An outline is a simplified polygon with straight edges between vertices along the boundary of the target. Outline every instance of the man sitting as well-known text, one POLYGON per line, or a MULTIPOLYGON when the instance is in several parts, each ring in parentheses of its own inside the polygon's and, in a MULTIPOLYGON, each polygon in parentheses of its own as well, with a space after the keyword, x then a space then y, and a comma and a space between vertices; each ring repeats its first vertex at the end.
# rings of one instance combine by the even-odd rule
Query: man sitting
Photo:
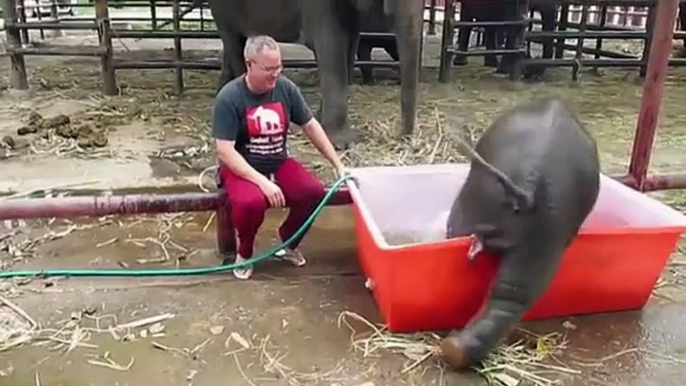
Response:
MULTIPOLYGON (((247 73, 225 84, 217 95, 213 106, 212 131, 220 164, 218 173, 221 184, 226 189, 238 240, 236 263, 244 261, 253 255, 255 237, 262 223, 267 207, 291 207, 288 216, 278 230, 277 239, 282 242, 288 239, 301 227, 325 194, 325 186, 296 159, 287 154, 287 137, 290 121, 299 125, 314 145, 336 170, 338 175, 342 175, 344 167, 319 122, 314 118, 299 89, 292 81, 281 75, 282 67, 280 50, 276 41, 268 36, 254 36, 247 39, 244 50, 247 73)), ((283 258, 298 266, 303 266, 307 260, 297 249, 302 235, 290 247, 283 258)), ((252 275, 252 267, 233 270, 236 278, 247 279, 252 275)))

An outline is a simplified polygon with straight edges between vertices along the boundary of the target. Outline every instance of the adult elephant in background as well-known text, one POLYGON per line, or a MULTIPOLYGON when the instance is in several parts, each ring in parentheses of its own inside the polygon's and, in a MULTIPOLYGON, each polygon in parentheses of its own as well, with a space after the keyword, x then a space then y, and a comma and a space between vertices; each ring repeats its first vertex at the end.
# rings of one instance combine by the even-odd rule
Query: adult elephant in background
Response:
MULTIPOLYGON (((539 12, 541 16, 542 30, 548 32, 554 31, 556 20, 556 5, 554 0, 529 0, 527 8, 525 0, 460 0, 461 5, 460 14, 460 21, 513 21, 525 17, 531 11, 539 12), (520 15, 516 14, 519 8, 520 15)), ((518 30, 517 28, 499 27, 485 27, 484 35, 486 48, 490 50, 502 47, 506 43, 508 48, 515 48, 517 40, 521 37, 513 32, 518 30)), ((513 61, 510 59, 498 61, 496 55, 486 55, 484 59, 486 67, 497 67, 497 73, 505 73, 509 71, 513 61)), ((467 51, 471 34, 472 27, 459 27, 457 47, 462 51, 467 51)), ((543 43, 543 50, 542 57, 548 59, 552 58, 554 50, 554 38, 544 38, 543 43)), ((467 65, 467 56, 455 55, 453 61, 454 65, 467 65)), ((535 72, 542 71, 538 68, 535 72)))
POLYGON ((207 0, 223 45, 222 71, 218 86, 218 90, 227 82, 245 71, 243 48, 247 36, 255 34, 266 34, 283 43, 304 44, 314 52, 320 79, 321 102, 320 109, 321 122, 333 144, 339 149, 347 147, 355 138, 348 122, 348 92, 350 69, 354 63, 359 37, 360 15, 371 12, 376 5, 392 20, 392 29, 396 38, 400 62, 401 92, 401 129, 404 135, 414 131, 416 121, 417 87, 419 71, 420 40, 423 23, 423 2, 414 0, 207 0))
MULTIPOLYGON (((360 31, 364 33, 368 32, 373 33, 390 33, 393 29, 393 19, 384 14, 383 3, 379 2, 372 5, 372 11, 360 14, 360 31)), ((371 36, 369 37, 360 37, 357 50, 357 58, 361 61, 370 61, 373 48, 378 47, 383 48, 394 61, 399 61, 399 56, 395 37, 390 37, 371 36)), ((374 69, 369 67, 362 67, 361 71, 363 79, 363 84, 369 85, 374 83, 373 75, 374 69)))

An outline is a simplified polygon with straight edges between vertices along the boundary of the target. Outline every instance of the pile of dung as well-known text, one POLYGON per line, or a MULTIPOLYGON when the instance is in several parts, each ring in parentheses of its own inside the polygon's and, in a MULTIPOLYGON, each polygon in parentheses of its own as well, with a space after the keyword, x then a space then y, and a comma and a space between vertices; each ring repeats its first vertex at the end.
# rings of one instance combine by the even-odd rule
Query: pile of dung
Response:
POLYGON ((24 136, 32 134, 47 138, 51 132, 63 138, 76 140, 79 147, 85 148, 94 147, 105 147, 108 143, 107 132, 104 125, 87 121, 80 124, 73 122, 69 116, 62 114, 57 115, 46 119, 36 112, 32 110, 27 119, 27 124, 16 131, 19 136, 24 136))

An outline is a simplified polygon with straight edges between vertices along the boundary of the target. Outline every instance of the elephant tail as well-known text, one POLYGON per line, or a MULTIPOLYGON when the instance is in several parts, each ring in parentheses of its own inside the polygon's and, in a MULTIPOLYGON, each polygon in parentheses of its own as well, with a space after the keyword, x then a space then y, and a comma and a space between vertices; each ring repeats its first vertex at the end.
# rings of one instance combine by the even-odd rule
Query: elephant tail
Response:
POLYGON ((456 136, 460 145, 466 154, 470 159, 479 163, 480 164, 496 177, 503 187, 507 195, 512 199, 513 209, 516 213, 521 211, 528 212, 534 208, 534 198, 533 193, 515 184, 508 176, 485 160, 482 156, 461 138, 456 136))

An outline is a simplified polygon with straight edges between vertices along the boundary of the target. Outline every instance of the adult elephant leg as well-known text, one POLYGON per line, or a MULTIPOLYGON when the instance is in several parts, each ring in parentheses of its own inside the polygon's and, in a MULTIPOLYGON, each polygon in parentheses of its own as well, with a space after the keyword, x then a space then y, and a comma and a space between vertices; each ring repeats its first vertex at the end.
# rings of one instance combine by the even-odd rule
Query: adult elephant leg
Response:
MULTIPOLYGON (((555 28, 556 16, 556 6, 553 0, 549 1, 541 1, 539 6, 535 9, 541 14, 542 24, 542 31, 547 32, 553 32, 555 28)), ((539 78, 545 73, 545 66, 540 64, 533 65, 529 65, 525 68, 524 75, 525 79, 535 78, 539 78)), ((552 59, 554 52, 554 38, 543 38, 543 47, 542 58, 547 59, 552 59)))
POLYGON ((464 329, 458 332, 453 330, 441 343, 441 349, 443 357, 450 366, 456 369, 463 369, 474 365, 482 361, 496 346, 520 321, 524 314, 542 294, 547 289, 553 278, 564 252, 563 248, 553 248, 546 251, 530 249, 526 250, 513 250, 504 253, 492 290, 483 313, 464 329))
POLYGON ((337 149, 346 149, 355 139, 354 133, 350 130, 347 119, 348 105, 347 101, 349 85, 348 74, 349 67, 348 54, 350 37, 335 19, 335 16, 320 15, 323 19, 330 20, 317 31, 319 35, 314 41, 317 58, 317 65, 320 76, 321 104, 322 113, 321 122, 330 140, 337 149))
MULTIPOLYGON (((371 54, 373 47, 369 39, 364 39, 360 38, 359 41, 357 51, 357 58, 361 61, 371 61, 371 54)), ((363 80, 363 84, 370 85, 374 83, 373 74, 373 69, 369 67, 361 67, 361 71, 363 80)))
POLYGON ((348 84, 351 84, 354 78, 355 63, 359 45, 360 45, 362 40, 359 35, 359 26, 356 21, 348 23, 349 36, 351 36, 348 43, 347 59, 348 69, 348 84))
POLYGON ((401 135, 412 135, 416 124, 417 108, 417 92, 419 77, 419 68, 420 50, 423 26, 424 2, 413 0, 395 0, 396 6, 394 24, 400 62, 401 96, 401 135))
MULTIPOLYGON (((556 16, 556 5, 554 1, 550 0, 545 2, 539 10, 541 15, 542 23, 542 30, 546 32, 552 32, 555 30, 556 16)), ((546 59, 550 59, 553 57, 554 49, 554 38, 545 38, 543 42, 543 50, 542 57, 546 59)))
MULTIPOLYGON (((457 37, 457 46, 460 51, 466 51, 468 50, 471 33, 471 27, 459 27, 457 37)), ((460 21, 463 22, 468 21, 472 21, 472 14, 470 8, 474 5, 461 1, 460 10, 460 21)), ((464 55, 457 55, 457 54, 453 56, 453 64, 459 66, 468 64, 468 57, 464 55)))
POLYGON ((222 41, 223 50, 221 67, 222 71, 216 89, 217 93, 226 83, 245 72, 245 66, 243 54, 243 50, 246 40, 244 37, 237 33, 226 29, 219 29, 219 34, 222 41))
MULTIPOLYGON (((505 1, 502 7, 501 20, 506 21, 520 21, 526 18, 528 11, 528 0, 517 0, 515 1, 505 1)), ((520 47, 523 36, 524 29, 523 25, 505 27, 505 48, 511 50, 520 47)), ((500 64, 496 72, 499 73, 505 73, 512 72, 512 67, 520 58, 518 54, 507 54, 502 57, 500 64)))
MULTIPOLYGON (((488 50, 499 48, 498 41, 497 37, 499 28, 497 27, 486 27, 484 34, 486 46, 488 50)), ((484 66, 489 67, 498 67, 498 60, 496 55, 492 54, 484 55, 484 66)))

